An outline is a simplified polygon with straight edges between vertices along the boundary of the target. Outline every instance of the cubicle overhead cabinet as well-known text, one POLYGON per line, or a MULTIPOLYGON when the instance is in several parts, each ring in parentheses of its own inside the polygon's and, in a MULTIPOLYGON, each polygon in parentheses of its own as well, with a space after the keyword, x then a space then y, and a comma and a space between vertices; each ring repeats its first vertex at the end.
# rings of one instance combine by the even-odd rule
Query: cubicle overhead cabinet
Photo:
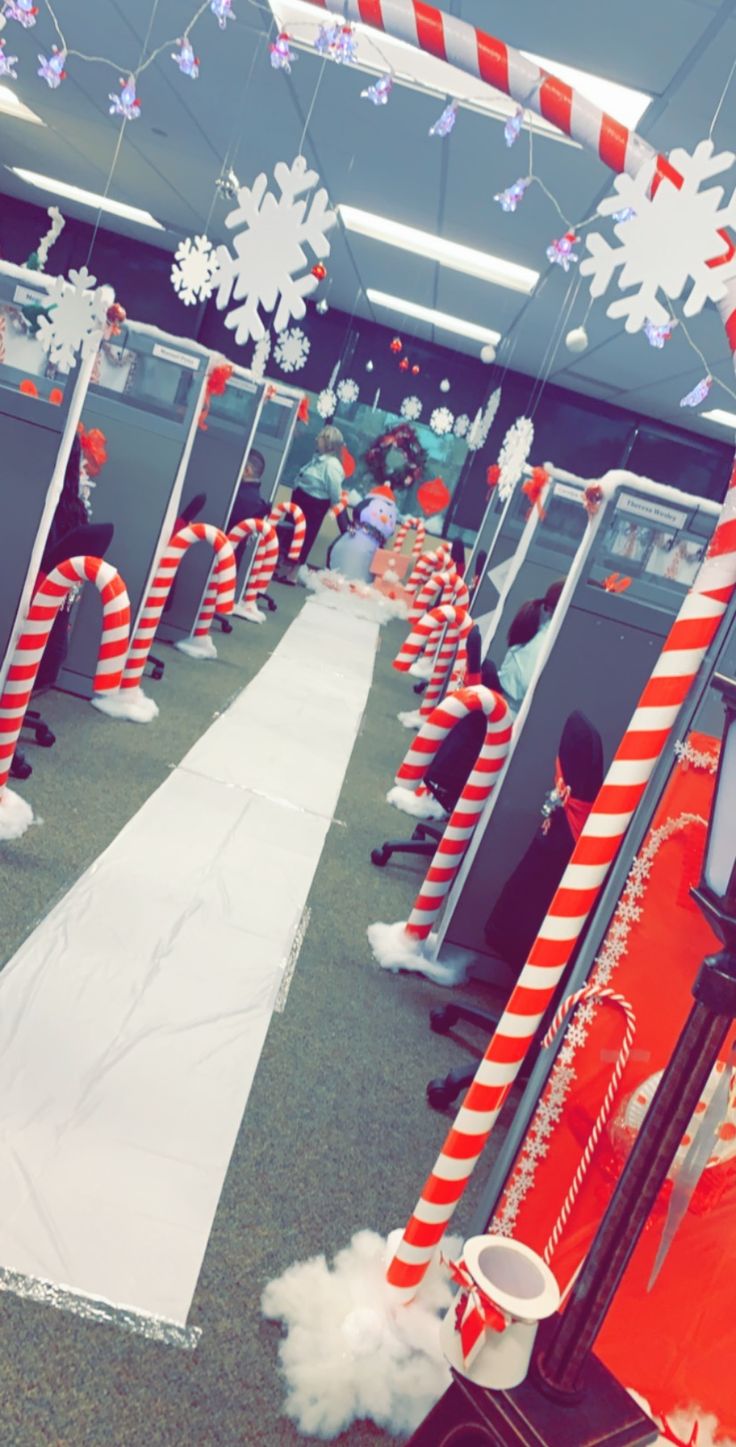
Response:
MULTIPOLYGON (((197 428, 177 511, 182 514, 195 497, 205 494, 206 500, 196 520, 208 523, 227 531, 239 484, 257 432, 264 404, 265 384, 253 378, 247 370, 236 366, 224 392, 211 396, 205 428, 197 428)), ((180 564, 167 606, 157 635, 166 641, 175 642, 190 637, 199 614, 213 565, 213 555, 208 547, 200 545, 188 549, 180 564)))
MULTIPOLYGON (((263 472, 260 479, 260 492, 264 501, 275 504, 279 487, 282 483, 291 488, 295 478, 289 474, 288 458, 298 420, 298 409, 304 393, 279 382, 268 381, 266 385, 262 406, 253 438, 251 452, 263 460, 263 472)), ((258 539, 249 539, 242 551, 239 563, 236 596, 241 597, 247 583, 258 539)))
POLYGON ((44 306, 56 278, 0 262, 0 503, 3 531, 3 563, 0 569, 0 682, 4 678, 11 652, 31 598, 46 540, 62 487, 64 474, 93 365, 93 358, 81 359, 67 375, 52 367, 36 333, 37 308, 44 306))
POLYGON ((719 505, 620 471, 603 479, 603 500, 589 522, 571 482, 552 495, 510 588, 506 590, 495 619, 488 652, 499 666, 505 654, 508 627, 521 603, 543 594, 551 581, 567 580, 518 715, 505 772, 487 804, 447 902, 440 922, 439 939, 487 955, 483 926, 498 896, 540 824, 542 803, 554 784, 555 762, 562 729, 570 713, 580 709, 601 734, 606 762, 612 757, 706 549, 718 516, 719 505), (582 514, 582 539, 575 548, 568 508, 575 508, 576 527, 582 514))
MULTIPOLYGON (((97 476, 91 498, 93 522, 112 522, 115 532, 107 557, 125 581, 131 604, 131 634, 135 630, 159 557, 172 534, 179 511, 181 493, 197 429, 211 353, 196 343, 168 335, 144 324, 129 322, 117 337, 104 343, 81 416, 85 429, 100 428, 106 439, 107 460, 97 476)), ((57 685, 83 697, 90 697, 99 644, 99 600, 87 592, 76 607, 68 654, 57 685)))

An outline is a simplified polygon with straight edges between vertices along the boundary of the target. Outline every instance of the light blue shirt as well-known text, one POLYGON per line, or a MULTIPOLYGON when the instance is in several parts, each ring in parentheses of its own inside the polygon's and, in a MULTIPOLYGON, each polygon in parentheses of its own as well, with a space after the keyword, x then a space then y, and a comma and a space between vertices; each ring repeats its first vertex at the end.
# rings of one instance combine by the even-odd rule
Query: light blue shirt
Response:
POLYGON ((345 473, 339 458, 332 454, 316 454, 299 472, 295 485, 317 500, 329 500, 332 506, 339 502, 342 487, 345 477, 345 473))
POLYGON ((546 636, 552 619, 548 617, 528 643, 509 648, 499 670, 499 678, 501 685, 515 712, 520 708, 542 651, 546 644, 546 636))

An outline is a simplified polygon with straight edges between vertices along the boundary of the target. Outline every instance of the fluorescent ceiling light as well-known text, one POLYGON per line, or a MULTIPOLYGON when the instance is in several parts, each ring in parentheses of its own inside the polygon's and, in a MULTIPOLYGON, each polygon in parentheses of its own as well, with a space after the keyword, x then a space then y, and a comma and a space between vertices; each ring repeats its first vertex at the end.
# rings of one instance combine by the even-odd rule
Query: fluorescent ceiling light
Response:
POLYGON ((46 122, 21 101, 17 94, 11 87, 0 84, 0 114, 38 125, 44 126, 46 122))
POLYGON ((482 252, 444 238, 350 206, 338 205, 338 212, 346 228, 367 237, 432 260, 451 269, 512 290, 530 295, 539 279, 539 272, 491 254, 482 252))
POLYGON ((439 329, 472 339, 482 343, 492 343, 495 347, 502 338, 499 332, 409 301, 370 288, 366 290, 366 298, 375 306, 399 313, 408 317, 427 322, 439 329))
POLYGON ((147 211, 112 199, 59 180, 45 176, 23 168, 11 166, 7 168, 20 179, 38 188, 52 193, 58 198, 64 198, 154 229, 164 230, 164 226, 147 211))
POLYGON ((635 129, 651 102, 651 95, 567 65, 524 50, 525 55, 543 69, 547 70, 569 84, 584 97, 629 128, 635 129))
POLYGON ((736 429, 736 413, 729 412, 723 409, 715 408, 700 414, 702 418, 712 421, 731 430, 736 429))

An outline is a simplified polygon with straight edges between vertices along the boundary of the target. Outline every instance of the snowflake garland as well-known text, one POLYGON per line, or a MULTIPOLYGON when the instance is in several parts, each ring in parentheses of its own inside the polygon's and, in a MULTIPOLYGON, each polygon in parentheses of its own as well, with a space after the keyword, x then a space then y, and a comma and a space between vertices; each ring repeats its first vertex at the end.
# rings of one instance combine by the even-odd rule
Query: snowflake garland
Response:
POLYGON ((272 349, 271 333, 267 332, 255 345, 252 357, 250 370, 255 380, 262 383, 265 379, 266 368, 272 349))
POLYGON ((731 152, 716 153, 712 140, 699 141, 692 154, 678 147, 669 156, 670 165, 683 177, 680 188, 665 174, 657 173, 657 159, 642 165, 636 176, 618 175, 614 181, 614 193, 598 206, 598 215, 611 217, 623 209, 634 213, 613 226, 619 246, 613 247, 598 233, 587 234, 586 245, 590 255, 580 264, 580 274, 591 277, 591 297, 602 297, 619 267, 618 288, 627 294, 612 301, 606 310, 609 318, 624 318, 627 332, 641 331, 647 321, 656 326, 665 326, 670 320, 669 308, 660 300, 660 293, 670 300, 679 300, 689 280, 693 284, 682 309, 687 317, 697 314, 708 300, 717 304, 726 294, 729 266, 712 266, 713 261, 724 254, 723 228, 736 225, 736 191, 726 206, 721 208, 722 186, 702 187, 703 182, 733 166, 734 156, 731 152))
POLYGON ((689 740, 678 740, 674 746, 674 752, 680 766, 685 770, 690 766, 705 770, 713 776, 717 773, 719 758, 719 752, 705 751, 696 750, 689 740))
POLYGON ((429 424, 432 431, 439 436, 445 436, 451 433, 454 425, 454 415, 449 408, 442 406, 432 411, 429 424))
POLYGON ((461 414, 456 417, 453 430, 455 437, 461 439, 466 437, 470 426, 470 417, 466 414, 461 414))
POLYGON ((86 358, 97 351, 103 336, 109 299, 102 287, 96 289, 96 278, 90 275, 85 266, 78 270, 70 269, 68 282, 62 277, 57 277, 48 297, 49 316, 40 317, 37 327, 37 336, 51 363, 65 374, 71 370, 79 353, 86 358))
POLYGON ((338 402, 337 393, 330 387, 326 387, 319 393, 316 404, 316 408, 319 415, 324 419, 328 419, 332 417, 336 410, 338 402))
POLYGON ((293 327, 280 333, 274 352, 275 359, 282 371, 289 373, 301 370, 307 361, 311 345, 309 340, 301 328, 293 327))
POLYGON ((353 379, 350 378, 339 381, 336 388, 336 393, 339 400, 346 405, 351 405, 358 400, 359 392, 359 385, 353 379))
POLYGON ((170 277, 174 290, 183 304, 188 306, 208 299, 212 294, 216 283, 218 267, 217 254, 211 241, 204 234, 182 240, 175 253, 170 277))
POLYGON ((405 420, 412 421, 417 421, 421 415, 423 405, 420 399, 414 394, 403 399, 400 408, 400 414, 405 420))
POLYGON ((498 458, 500 473, 498 484, 499 495, 503 501, 508 498, 521 477, 530 452, 534 436, 534 427, 532 421, 525 417, 520 417, 514 422, 505 435, 498 458))
POLYGON ((326 234, 336 223, 336 213, 330 209, 326 190, 314 190, 319 178, 301 155, 289 165, 281 161, 273 170, 279 193, 278 199, 268 188, 268 177, 262 172, 250 187, 242 186, 237 189, 237 205, 225 219, 229 229, 239 228, 233 242, 234 256, 226 245, 218 248, 218 308, 223 311, 231 301, 242 303, 228 312, 224 325, 235 333, 235 341, 243 345, 249 338, 260 339, 266 330, 259 310, 274 311, 273 328, 280 333, 292 319, 301 320, 306 314, 306 298, 319 286, 319 278, 312 273, 305 246, 320 260, 330 255, 330 247, 326 234))
POLYGON ((479 409, 468 432, 467 439, 467 445, 470 451, 478 451, 485 445, 497 413, 501 398, 501 388, 496 388, 489 399, 485 409, 479 409))

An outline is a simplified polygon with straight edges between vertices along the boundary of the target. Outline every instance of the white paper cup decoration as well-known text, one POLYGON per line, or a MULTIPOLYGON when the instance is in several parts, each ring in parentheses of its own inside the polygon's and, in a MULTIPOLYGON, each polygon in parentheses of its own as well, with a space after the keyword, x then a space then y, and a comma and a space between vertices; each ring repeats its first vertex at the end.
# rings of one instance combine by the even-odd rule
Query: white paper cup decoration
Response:
POLYGON ((509 1390, 523 1383, 528 1371, 539 1322, 551 1316, 560 1308, 560 1291, 554 1275, 540 1256, 525 1244, 506 1238, 483 1235, 469 1239, 465 1245, 458 1273, 463 1282, 456 1300, 442 1322, 440 1340, 445 1355, 453 1368, 481 1387, 499 1390, 509 1390))

